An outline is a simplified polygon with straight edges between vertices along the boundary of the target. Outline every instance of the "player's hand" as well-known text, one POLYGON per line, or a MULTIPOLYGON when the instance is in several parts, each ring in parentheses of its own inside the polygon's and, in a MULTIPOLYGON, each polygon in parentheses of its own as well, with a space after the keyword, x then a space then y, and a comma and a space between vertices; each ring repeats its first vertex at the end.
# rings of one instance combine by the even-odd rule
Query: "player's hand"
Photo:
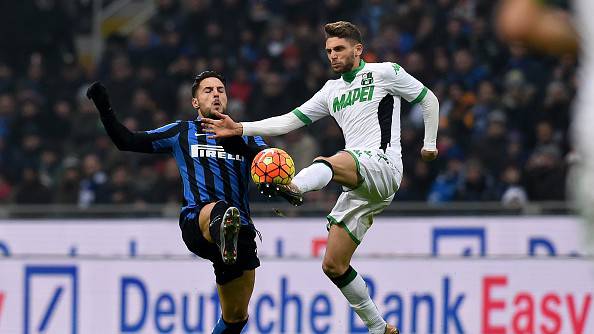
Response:
POLYGON ((111 108, 108 94, 106 88, 99 81, 95 81, 87 90, 86 95, 89 99, 93 101, 95 105, 100 112, 103 112, 107 111, 111 108))
POLYGON ((436 159, 438 155, 438 150, 436 149, 431 149, 433 150, 423 148, 422 150, 421 148, 421 156, 423 161, 431 161, 436 159))
POLYGON ((204 132, 212 134, 208 138, 221 138, 235 136, 241 136, 243 133, 243 128, 241 123, 236 122, 227 115, 221 113, 213 110, 211 114, 219 119, 207 118, 202 118, 202 127, 204 132))

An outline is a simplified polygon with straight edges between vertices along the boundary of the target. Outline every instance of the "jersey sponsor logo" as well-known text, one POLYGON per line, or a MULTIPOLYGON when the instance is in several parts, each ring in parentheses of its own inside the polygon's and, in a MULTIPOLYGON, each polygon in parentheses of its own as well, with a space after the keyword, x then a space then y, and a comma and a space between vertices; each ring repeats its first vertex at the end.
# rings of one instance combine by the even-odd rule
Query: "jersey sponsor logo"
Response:
POLYGON ((354 104, 358 102, 370 101, 373 97, 374 85, 368 85, 370 86, 359 87, 348 91, 342 94, 340 98, 335 97, 333 101, 333 111, 334 113, 354 104))
POLYGON ((238 154, 231 154, 226 152, 222 146, 214 145, 209 145, 195 144, 191 146, 191 150, 190 154, 192 158, 204 158, 202 157, 211 158, 215 158, 229 160, 233 160, 244 161, 244 157, 238 154))

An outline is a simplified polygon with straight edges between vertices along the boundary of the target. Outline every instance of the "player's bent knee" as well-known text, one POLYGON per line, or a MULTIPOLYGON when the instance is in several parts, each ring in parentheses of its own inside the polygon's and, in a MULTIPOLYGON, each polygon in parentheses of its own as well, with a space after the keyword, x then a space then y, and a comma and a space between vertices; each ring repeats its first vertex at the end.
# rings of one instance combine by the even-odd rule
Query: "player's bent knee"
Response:
POLYGON ((313 163, 323 163, 327 165, 333 170, 334 170, 334 165, 332 161, 331 162, 331 157, 327 157, 319 156, 314 159, 313 158, 313 163))
POLYGON ((333 168, 338 166, 334 166, 338 164, 340 164, 340 160, 339 155, 341 154, 340 152, 332 156, 328 157, 323 156, 319 156, 313 159, 313 162, 324 162, 329 164, 333 166, 333 168))
POLYGON ((356 163, 354 159, 348 152, 344 151, 340 151, 334 155, 329 157, 320 156, 315 158, 312 162, 323 162, 330 165, 332 169, 337 172, 344 171, 356 171, 356 163))
POLYGON ((359 183, 360 179, 358 172, 356 163, 353 157, 347 152, 342 151, 330 157, 319 157, 313 160, 315 161, 322 162, 322 161, 330 166, 333 172, 333 178, 332 180, 342 185, 347 187, 352 188, 356 187, 359 183))
POLYGON ((326 276, 330 278, 335 278, 341 276, 348 268, 348 263, 347 265, 343 265, 333 261, 325 260, 324 260, 322 264, 322 269, 326 276))

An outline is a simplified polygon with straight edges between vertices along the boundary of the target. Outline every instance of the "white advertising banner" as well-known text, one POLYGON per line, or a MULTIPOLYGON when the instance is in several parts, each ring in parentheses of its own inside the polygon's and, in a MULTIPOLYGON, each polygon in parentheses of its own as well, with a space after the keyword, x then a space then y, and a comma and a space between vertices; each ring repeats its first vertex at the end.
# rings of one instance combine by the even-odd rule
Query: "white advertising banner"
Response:
MULTIPOLYGON (((496 255, 543 256, 555 255, 574 256, 586 254, 585 238, 586 234, 580 221, 574 217, 492 217, 447 217, 377 218, 358 249, 356 256, 431 255, 492 256, 496 255)), ((187 255, 188 251, 182 241, 179 227, 176 219, 129 219, 125 220, 60 220, 20 221, 0 220, 0 255, 35 254, 72 255, 117 255, 128 256, 151 255, 187 255)), ((325 218, 256 218, 255 225, 262 232, 263 242, 258 242, 259 254, 262 258, 279 257, 320 257, 325 250, 327 232, 325 218)))
MULTIPOLYGON (((403 334, 454 333, 491 334, 550 333, 571 334, 594 333, 594 314, 592 302, 594 291, 594 262, 578 258, 568 259, 555 258, 506 260, 490 259, 406 259, 401 258, 354 261, 353 266, 362 274, 379 309, 387 321, 400 327, 403 334)), ((14 257, 0 258, 0 334, 61 333, 209 333, 218 318, 219 307, 211 264, 201 260, 85 260, 73 258, 68 260, 20 260, 14 257)), ((322 273, 319 260, 271 260, 264 261, 257 271, 256 286, 250 305, 247 333, 366 333, 365 329, 349 308, 339 291, 322 273)))

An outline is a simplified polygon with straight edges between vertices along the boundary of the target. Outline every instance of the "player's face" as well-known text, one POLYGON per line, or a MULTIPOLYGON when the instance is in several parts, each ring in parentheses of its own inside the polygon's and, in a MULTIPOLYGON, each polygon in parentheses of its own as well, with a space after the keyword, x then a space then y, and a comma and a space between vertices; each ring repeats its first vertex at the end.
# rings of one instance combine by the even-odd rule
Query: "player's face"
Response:
POLYGON ((358 43, 354 43, 344 38, 331 37, 326 40, 326 50, 329 61, 333 71, 337 73, 345 73, 351 71, 355 66, 356 62, 359 58, 362 52, 362 44, 358 43))
POLYGON ((202 117, 211 117, 213 110, 223 113, 226 111, 227 103, 227 97, 224 85, 218 78, 210 77, 201 81, 196 92, 196 97, 192 99, 192 104, 195 109, 197 109, 202 117))

